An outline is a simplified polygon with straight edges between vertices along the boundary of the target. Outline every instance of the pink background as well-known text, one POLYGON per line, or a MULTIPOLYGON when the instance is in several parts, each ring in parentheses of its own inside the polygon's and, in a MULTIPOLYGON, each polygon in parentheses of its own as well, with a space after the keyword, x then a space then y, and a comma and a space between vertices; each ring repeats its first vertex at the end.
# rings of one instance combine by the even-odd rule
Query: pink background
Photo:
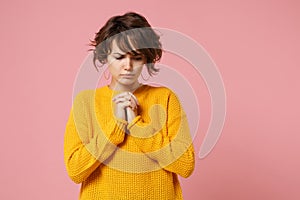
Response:
MULTIPOLYGON (((225 125, 219 141, 211 153, 205 158, 201 160, 197 158, 195 171, 189 179, 181 179, 185 200, 213 200, 236 199, 251 200, 255 199, 290 200, 300 200, 299 186, 300 182, 300 130, 299 126, 300 112, 299 78, 300 72, 300 22, 300 1, 290 0, 239 1, 235 0, 221 1, 158 1, 109 1, 105 3, 98 1, 63 1, 13 0, 0 2, 1 40, 0 78, 1 86, 1 140, 0 151, 1 155, 0 174, 1 180, 0 199, 37 199, 50 200, 77 199, 79 186, 74 184, 68 177, 63 162, 63 138, 66 121, 71 107, 73 83, 80 65, 87 54, 87 43, 110 16, 128 11, 140 12, 147 17, 153 26, 174 29, 186 34, 193 38, 206 49, 217 65, 223 78, 227 95, 227 113, 225 125)), ((209 123, 210 115, 210 98, 204 83, 199 83, 198 94, 201 98, 200 108, 202 116, 198 134, 194 141, 195 148, 198 153, 209 123)))

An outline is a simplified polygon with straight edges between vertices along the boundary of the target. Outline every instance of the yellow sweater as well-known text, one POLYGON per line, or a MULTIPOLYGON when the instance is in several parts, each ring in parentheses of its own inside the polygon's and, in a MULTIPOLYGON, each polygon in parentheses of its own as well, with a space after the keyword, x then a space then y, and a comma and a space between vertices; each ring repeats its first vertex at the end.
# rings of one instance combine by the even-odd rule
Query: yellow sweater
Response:
POLYGON ((155 87, 143 85, 134 92, 139 104, 138 116, 129 124, 124 120, 116 119, 113 114, 112 103, 112 98, 117 92, 112 90, 107 86, 93 90, 85 90, 80 92, 74 100, 65 131, 64 146, 64 158, 68 174, 75 183, 81 183, 80 200, 176 200, 182 199, 182 194, 177 175, 188 177, 194 170, 194 151, 185 114, 176 95, 170 89, 163 87, 155 87), (128 134, 124 133, 126 129, 130 130, 128 134))

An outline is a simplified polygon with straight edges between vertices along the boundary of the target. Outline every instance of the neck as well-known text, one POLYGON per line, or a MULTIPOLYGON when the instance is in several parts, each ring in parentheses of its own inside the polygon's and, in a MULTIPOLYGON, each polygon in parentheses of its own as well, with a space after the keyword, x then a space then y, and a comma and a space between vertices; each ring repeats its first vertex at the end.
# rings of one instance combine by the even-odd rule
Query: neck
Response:
POLYGON ((133 83, 135 84, 128 85, 124 85, 117 83, 112 82, 109 84, 109 88, 113 90, 123 91, 132 92, 136 90, 136 89, 140 87, 141 84, 138 82, 133 83))

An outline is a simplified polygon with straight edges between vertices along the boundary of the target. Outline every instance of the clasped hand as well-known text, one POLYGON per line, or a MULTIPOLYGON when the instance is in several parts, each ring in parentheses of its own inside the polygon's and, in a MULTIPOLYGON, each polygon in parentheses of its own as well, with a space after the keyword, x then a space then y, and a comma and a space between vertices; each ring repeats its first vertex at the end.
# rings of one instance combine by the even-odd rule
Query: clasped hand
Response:
POLYGON ((115 116, 120 119, 127 120, 128 124, 129 123, 137 116, 137 109, 138 105, 139 105, 136 97, 130 92, 124 92, 117 95, 112 99, 115 105, 114 112, 115 116))

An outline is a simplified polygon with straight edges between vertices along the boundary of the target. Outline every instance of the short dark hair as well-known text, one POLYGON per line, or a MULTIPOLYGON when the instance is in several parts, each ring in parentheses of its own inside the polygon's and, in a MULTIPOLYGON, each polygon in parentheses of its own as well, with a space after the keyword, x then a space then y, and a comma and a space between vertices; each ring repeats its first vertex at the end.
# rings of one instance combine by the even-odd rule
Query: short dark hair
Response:
POLYGON ((141 15, 134 12, 128 12, 123 15, 119 15, 111 17, 106 23, 96 34, 94 40, 91 40, 89 45, 95 47, 93 50, 94 54, 93 62, 98 72, 98 67, 96 64, 97 59, 101 64, 106 64, 107 57, 111 52, 112 45, 112 41, 116 40, 118 47, 123 51, 127 53, 134 54, 138 53, 134 50, 137 50, 144 56, 148 72, 151 76, 158 72, 160 70, 153 65, 160 60, 162 55, 162 49, 160 41, 159 42, 160 37, 151 27, 146 18, 141 15), (133 46, 132 48, 131 43, 133 46))

